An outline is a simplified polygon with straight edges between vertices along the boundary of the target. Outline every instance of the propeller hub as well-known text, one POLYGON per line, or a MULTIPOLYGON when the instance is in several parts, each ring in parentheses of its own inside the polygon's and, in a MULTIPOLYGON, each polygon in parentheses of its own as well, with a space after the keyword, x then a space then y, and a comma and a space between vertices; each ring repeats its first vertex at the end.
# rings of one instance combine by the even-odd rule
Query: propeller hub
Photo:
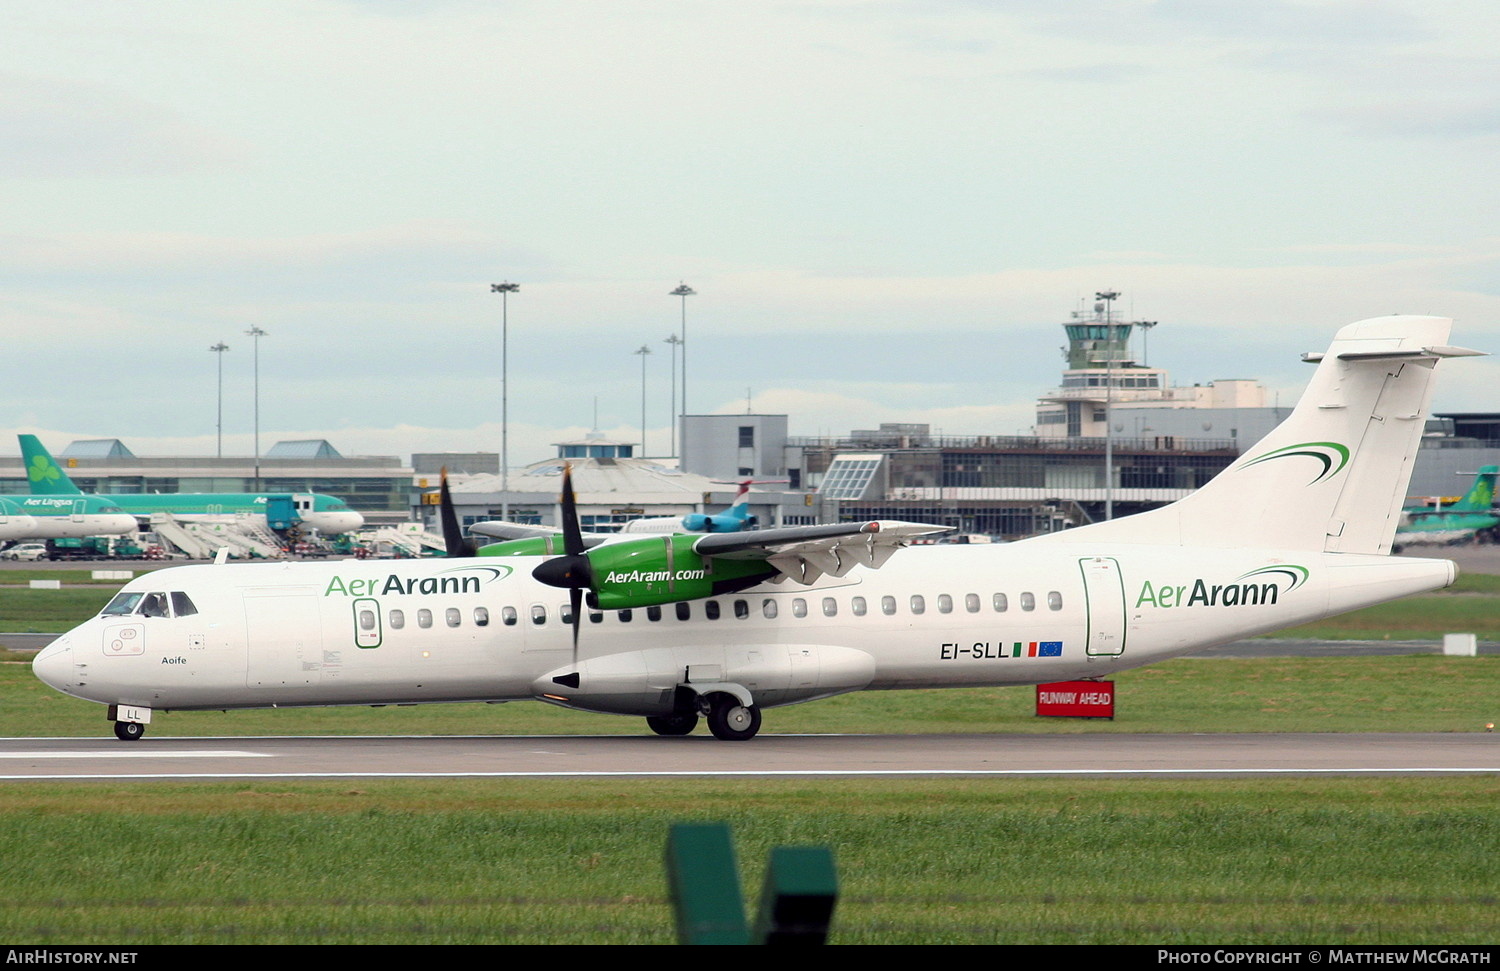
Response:
POLYGON ((592 583, 591 563, 586 555, 562 555, 544 561, 534 568, 532 575, 538 581, 551 586, 567 589, 587 589, 592 583))

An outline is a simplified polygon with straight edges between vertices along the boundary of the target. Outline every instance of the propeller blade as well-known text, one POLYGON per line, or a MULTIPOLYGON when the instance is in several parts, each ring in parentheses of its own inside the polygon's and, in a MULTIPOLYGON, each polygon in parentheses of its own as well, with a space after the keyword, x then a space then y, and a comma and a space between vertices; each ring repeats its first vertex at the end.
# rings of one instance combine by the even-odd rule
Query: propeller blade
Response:
POLYGON ((568 589, 572 618, 572 644, 573 662, 577 662, 581 617, 585 591, 592 586, 592 569, 582 537, 571 476, 571 465, 565 465, 561 497, 561 507, 564 553, 544 561, 533 570, 533 578, 549 585, 568 589))
POLYGON ((571 464, 565 465, 562 485, 561 506, 564 548, 566 555, 575 556, 585 553, 576 505, 576 496, 572 485, 571 464))
POLYGON ((581 620, 581 614, 583 603, 583 589, 579 587, 572 587, 569 594, 572 617, 572 662, 576 666, 578 659, 578 649, 581 620))
POLYGON ((440 521, 444 539, 445 555, 451 557, 476 555, 476 548, 474 543, 463 535, 451 497, 446 467, 441 469, 440 492, 440 521))

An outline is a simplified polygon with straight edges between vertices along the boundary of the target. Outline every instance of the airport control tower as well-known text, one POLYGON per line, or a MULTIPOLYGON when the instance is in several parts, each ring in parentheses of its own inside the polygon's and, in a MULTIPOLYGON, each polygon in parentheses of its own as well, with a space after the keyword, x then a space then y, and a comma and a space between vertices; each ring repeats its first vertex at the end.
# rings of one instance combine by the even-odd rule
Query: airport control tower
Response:
POLYGON ((1120 295, 1117 291, 1100 291, 1091 311, 1075 311, 1070 322, 1063 324, 1069 343, 1063 351, 1067 364, 1060 387, 1037 401, 1037 434, 1042 437, 1105 437, 1106 410, 1112 403, 1118 405, 1160 398, 1167 385, 1167 372, 1136 362, 1130 346, 1133 333, 1138 327, 1143 335, 1156 325, 1154 321, 1120 321, 1112 305, 1120 295))
POLYGON ((1119 291, 1099 291, 1091 310, 1076 311, 1064 326, 1069 345, 1062 350, 1067 364, 1060 386, 1037 400, 1036 435, 1045 438, 1106 438, 1106 414, 1114 414, 1115 437, 1142 437, 1143 433, 1132 427, 1144 421, 1135 409, 1237 409, 1265 407, 1265 390, 1256 380, 1224 379, 1186 387, 1171 387, 1168 372, 1137 360, 1131 348, 1132 336, 1140 333, 1144 352, 1145 338, 1156 321, 1121 321, 1112 307, 1119 291))

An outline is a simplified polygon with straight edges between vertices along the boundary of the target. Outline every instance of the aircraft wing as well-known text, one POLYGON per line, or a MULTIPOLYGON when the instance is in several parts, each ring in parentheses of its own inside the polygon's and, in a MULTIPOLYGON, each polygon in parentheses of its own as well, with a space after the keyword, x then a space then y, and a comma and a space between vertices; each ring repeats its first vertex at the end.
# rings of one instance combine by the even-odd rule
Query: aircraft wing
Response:
POLYGON ((505 521, 485 521, 472 524, 469 528, 470 533, 503 540, 511 540, 556 535, 560 534, 561 530, 554 527, 505 521))
POLYGON ((762 559, 781 573, 772 583, 788 578, 802 584, 810 584, 826 574, 841 578, 857 565, 878 569, 898 550, 920 537, 950 531, 952 527, 894 521, 869 521, 865 522, 777 528, 742 533, 708 534, 693 544, 694 551, 702 556, 732 559, 762 559))

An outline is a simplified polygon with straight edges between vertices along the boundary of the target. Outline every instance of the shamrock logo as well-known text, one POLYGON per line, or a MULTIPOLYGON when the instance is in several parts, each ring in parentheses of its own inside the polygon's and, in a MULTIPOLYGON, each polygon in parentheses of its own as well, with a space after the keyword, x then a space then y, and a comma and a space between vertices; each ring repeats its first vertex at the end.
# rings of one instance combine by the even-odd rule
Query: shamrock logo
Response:
POLYGON ((45 457, 39 456, 33 456, 27 470, 28 478, 34 483, 49 482, 54 483, 61 479, 61 471, 45 457))

